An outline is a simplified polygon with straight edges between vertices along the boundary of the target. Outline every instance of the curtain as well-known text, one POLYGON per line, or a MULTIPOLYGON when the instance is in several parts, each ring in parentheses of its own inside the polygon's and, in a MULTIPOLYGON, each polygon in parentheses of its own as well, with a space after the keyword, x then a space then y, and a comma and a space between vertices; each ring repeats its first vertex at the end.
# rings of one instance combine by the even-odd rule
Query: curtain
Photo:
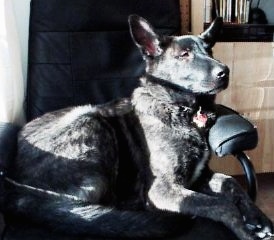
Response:
POLYGON ((0 0, 0 122, 6 122, 13 123, 21 126, 24 122, 24 113, 23 109, 24 93, 24 84, 22 70, 22 64, 21 60, 19 39, 16 27, 15 16, 13 6, 13 2, 10 0, 0 0))

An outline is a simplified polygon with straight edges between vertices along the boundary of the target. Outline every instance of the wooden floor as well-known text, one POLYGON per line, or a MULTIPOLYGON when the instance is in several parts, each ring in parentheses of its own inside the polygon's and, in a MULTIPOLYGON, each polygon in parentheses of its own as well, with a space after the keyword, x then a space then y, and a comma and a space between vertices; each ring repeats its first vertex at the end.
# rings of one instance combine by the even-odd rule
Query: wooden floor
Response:
MULTIPOLYGON (((259 174, 258 177, 258 194, 256 203, 271 220, 273 220, 272 221, 274 225, 274 174, 259 174)), ((1 214, 0 215, 0 232, 2 232, 3 226, 3 220, 1 214)), ((239 182, 243 182, 241 177, 239 182)))
MULTIPOLYGON (((268 174, 259 174, 257 175, 258 185, 258 190, 256 204, 272 221, 274 225, 274 173, 270 173, 268 174)), ((242 176, 235 176, 235 177, 245 188, 245 178, 242 176)))
POLYGON ((261 174, 259 175, 258 176, 258 190, 259 188, 256 204, 269 216, 273 223, 274 225, 274 174, 261 174))

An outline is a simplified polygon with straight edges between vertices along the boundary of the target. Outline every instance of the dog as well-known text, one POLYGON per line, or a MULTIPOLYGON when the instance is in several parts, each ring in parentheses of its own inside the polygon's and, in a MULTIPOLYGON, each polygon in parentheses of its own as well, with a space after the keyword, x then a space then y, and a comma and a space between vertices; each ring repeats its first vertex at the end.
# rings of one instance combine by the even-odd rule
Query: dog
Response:
POLYGON ((145 74, 140 80, 140 86, 136 88, 130 99, 120 99, 98 106, 87 105, 50 112, 28 123, 19 134, 17 158, 11 166, 6 179, 7 191, 5 213, 11 218, 29 221, 57 232, 64 232, 73 236, 79 236, 110 238, 149 238, 166 237, 180 229, 187 228, 185 216, 196 216, 222 223, 240 239, 247 240, 270 238, 273 230, 271 221, 258 209, 232 177, 213 172, 209 169, 210 147, 207 140, 208 132, 216 117, 214 106, 215 95, 227 87, 229 80, 229 68, 212 57, 212 48, 216 41, 216 36, 222 24, 221 18, 217 18, 206 31, 197 36, 159 36, 148 21, 137 15, 130 15, 129 20, 130 32, 134 42, 141 52, 146 64, 145 74))

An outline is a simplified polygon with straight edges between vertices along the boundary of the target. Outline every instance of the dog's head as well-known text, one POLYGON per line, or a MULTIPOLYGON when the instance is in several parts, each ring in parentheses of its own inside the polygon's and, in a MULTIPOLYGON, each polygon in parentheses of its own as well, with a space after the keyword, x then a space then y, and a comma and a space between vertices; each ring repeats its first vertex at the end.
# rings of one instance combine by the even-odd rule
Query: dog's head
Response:
POLYGON ((227 66, 216 60, 212 56, 212 48, 215 44, 217 35, 222 25, 222 18, 217 18, 206 31, 198 36, 187 35, 183 36, 160 36, 156 33, 151 25, 144 19, 136 15, 131 15, 129 18, 130 31, 133 39, 138 48, 140 49, 147 64, 146 69, 147 74, 152 76, 174 86, 194 93, 203 94, 215 94, 224 89, 228 86, 229 70, 227 66))

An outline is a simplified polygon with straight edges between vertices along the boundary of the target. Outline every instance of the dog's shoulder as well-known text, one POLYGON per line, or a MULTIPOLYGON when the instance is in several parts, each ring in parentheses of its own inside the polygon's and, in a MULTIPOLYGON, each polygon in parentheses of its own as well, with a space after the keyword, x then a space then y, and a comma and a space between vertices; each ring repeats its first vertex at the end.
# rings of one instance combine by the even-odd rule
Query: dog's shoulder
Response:
POLYGON ((178 91, 169 88, 163 85, 155 83, 148 81, 144 78, 142 80, 143 84, 138 88, 134 91, 133 98, 132 102, 137 113, 142 118, 147 118, 154 119, 154 121, 159 121, 163 124, 171 127, 176 125, 183 127, 187 125, 191 124, 191 117, 195 110, 193 107, 195 104, 195 98, 178 91))

